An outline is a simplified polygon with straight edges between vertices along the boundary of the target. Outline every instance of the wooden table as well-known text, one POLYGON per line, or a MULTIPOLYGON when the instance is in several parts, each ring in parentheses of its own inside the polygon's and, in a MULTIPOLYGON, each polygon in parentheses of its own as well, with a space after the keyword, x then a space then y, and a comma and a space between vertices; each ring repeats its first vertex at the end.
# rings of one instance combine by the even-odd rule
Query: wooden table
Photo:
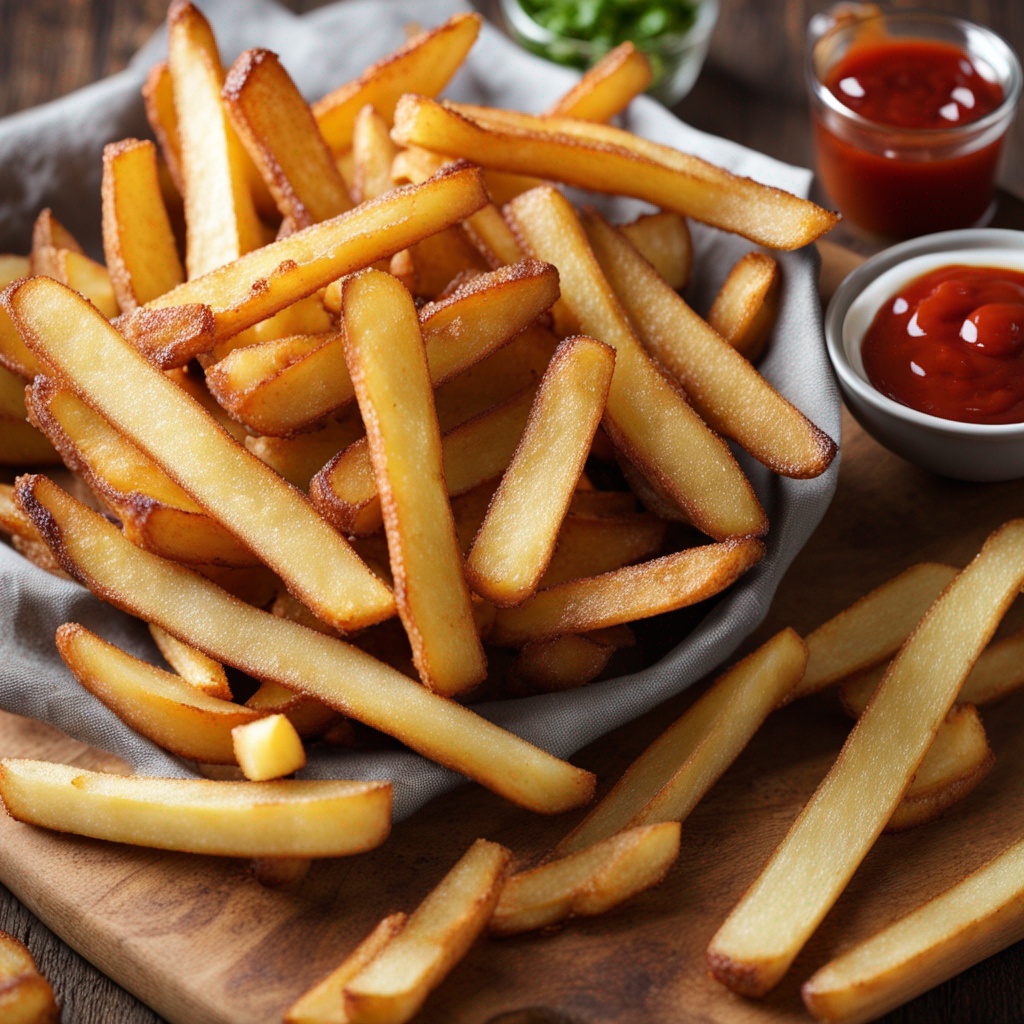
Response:
MULTIPOLYGON (((939 481, 909 467, 873 444, 847 417, 844 438, 844 464, 836 506, 794 568, 775 605, 767 629, 789 623, 802 630, 857 596, 840 569, 857 559, 862 580, 878 582, 918 557, 966 558, 1005 510, 1024 507, 1024 487, 1017 485, 982 488, 939 481), (837 581, 826 594, 816 582, 814 608, 801 601, 801 592, 824 575, 837 581)), ((165 15, 165 0, 0 0, 0 114, 9 113, 56 97, 119 69, 165 15)), ((808 165, 811 158, 805 106, 746 86, 712 66, 676 112, 691 124, 791 162, 808 165)), ((54 981, 64 1002, 64 1024, 152 1024, 160 1019, 62 943, 4 889, 0 893, 0 928, 19 936, 31 946, 44 973, 54 981)), ((1008 1024, 1024 1017, 1024 949, 1018 945, 885 1018, 888 1024, 1008 1024)), ((623 746, 636 751, 656 722, 649 719, 622 731, 623 746)), ((755 9, 741 0, 722 0, 727 15, 755 9)), ((735 17, 723 17, 723 28, 730 32, 746 31, 747 26, 735 17)), ((288 6, 300 11, 320 5, 315 0, 289 0, 288 6)), ((1019 167, 1021 144, 1013 143, 1013 165, 1019 167)), ((721 52, 729 44, 720 35, 715 44, 721 52)))

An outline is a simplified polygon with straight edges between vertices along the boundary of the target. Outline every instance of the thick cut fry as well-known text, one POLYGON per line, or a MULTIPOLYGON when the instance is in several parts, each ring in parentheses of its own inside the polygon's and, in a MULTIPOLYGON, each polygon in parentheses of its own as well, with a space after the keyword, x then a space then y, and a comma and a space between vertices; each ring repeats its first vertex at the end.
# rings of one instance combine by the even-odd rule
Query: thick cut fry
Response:
POLYGON ((478 781, 515 802, 543 813, 557 813, 585 803, 593 796, 594 777, 521 740, 456 703, 434 695, 419 684, 354 647, 239 602, 211 582, 182 567, 133 547, 114 526, 41 476, 23 477, 15 491, 20 508, 44 535, 66 569, 106 601, 162 628, 221 662, 324 702, 346 715, 396 738, 420 753, 478 781))
POLYGON ((148 454, 211 515, 233 532, 282 577, 296 595, 328 622, 354 629, 386 618, 395 610, 392 596, 355 555, 350 546, 317 515, 305 499, 225 433, 207 413, 167 377, 151 365, 85 302, 48 278, 34 278, 5 292, 3 299, 29 345, 46 362, 55 366, 111 424, 148 454))
POLYGON ((668 211, 662 211, 641 216, 619 228, 633 246, 655 269, 675 291, 682 291, 689 281, 693 260, 693 246, 688 226, 684 217, 668 211))
POLYGON ((346 362, 356 389, 387 536, 398 611, 411 644, 414 661, 423 681, 432 689, 451 696, 480 682, 486 676, 486 660, 476 630, 444 478, 440 434, 433 402, 429 368, 412 297, 392 276, 370 269, 346 281, 343 293, 346 362))
POLYGON ((712 164, 620 129, 569 118, 539 117, 488 108, 439 102, 420 96, 405 96, 395 110, 393 138, 402 145, 417 145, 448 156, 466 159, 481 166, 550 179, 599 192, 631 196, 734 233, 771 248, 796 249, 810 243, 836 225, 838 217, 807 200, 730 173, 712 164))
POLYGON ((321 470, 331 458, 363 437, 365 432, 357 410, 353 405, 353 409, 335 421, 330 421, 320 429, 291 438, 263 437, 248 437, 245 442, 247 448, 258 458, 290 483, 302 490, 307 490, 314 475, 321 470))
POLYGON ((356 202, 377 198, 392 189, 391 167, 398 151, 391 139, 388 123, 370 104, 362 108, 356 118, 353 130, 352 150, 354 167, 353 174, 353 197, 356 202))
POLYGON ((1024 938, 1024 841, 1020 841, 949 889, 819 969, 801 988, 805 1005, 815 1019, 830 1024, 865 1024, 1024 938))
POLYGON ((763 353, 777 316, 781 285, 778 262, 764 253, 752 252, 742 257, 733 268, 715 299, 708 314, 708 323, 746 359, 756 361, 763 353))
POLYGON ((487 924, 500 896, 511 853, 501 845, 478 839, 410 917, 404 927, 344 988, 344 1007, 352 1024, 403 1024, 414 1016, 430 993, 462 958, 487 924))
POLYGON ((593 630, 641 619, 692 605, 718 594, 764 557, 764 545, 755 538, 735 538, 723 542, 690 549, 591 578, 572 581, 541 591, 518 607, 499 610, 489 641, 500 646, 517 646, 526 642, 593 630))
POLYGON ((167 212, 160 190, 155 145, 149 141, 127 139, 106 146, 103 154, 102 211, 103 238, 106 263, 117 302, 122 312, 129 312, 184 282, 184 272, 167 212))
MULTIPOLYGON (((459 495, 504 472, 513 458, 529 416, 534 396, 533 389, 528 389, 504 403, 474 417, 445 434, 442 439, 443 481, 450 495, 459 495)), ((338 454, 314 477, 310 487, 310 497, 320 513, 340 531, 360 536, 376 532, 382 523, 381 493, 372 462, 368 441, 364 438, 338 454)))
POLYGON ((199 651, 180 641, 155 624, 149 624, 149 631, 162 656, 178 675, 194 688, 207 695, 225 701, 232 701, 232 695, 226 673, 222 666, 199 651))
POLYGON ((628 41, 614 48, 588 70, 574 87, 549 108, 547 113, 553 117, 574 118, 598 122, 607 122, 622 112, 635 97, 643 93, 651 85, 652 73, 649 59, 628 41))
POLYGON ((407 922, 407 914, 398 912, 383 919, 374 929, 332 973, 297 1000, 285 1014, 285 1024, 349 1024, 350 1020, 344 1006, 344 989, 363 969, 369 965, 400 932, 407 922))
POLYGON ((678 822, 665 822, 627 829, 579 852, 511 876, 506 882, 488 929, 494 935, 511 935, 547 927, 572 917, 600 915, 661 882, 678 856, 681 830, 678 822))
POLYGON ((920 563, 881 585, 817 628, 806 639, 810 655, 806 672, 793 697, 800 697, 818 691, 855 673, 878 665, 896 653, 935 600, 957 575, 956 568, 936 563, 920 563))
POLYGON ((479 169, 462 166, 447 171, 421 185, 402 188, 335 218, 278 240, 194 280, 189 281, 139 309, 119 323, 119 328, 156 362, 165 367, 185 364, 193 357, 265 319, 341 277, 369 265, 469 216, 489 201, 479 169))
POLYGON ((466 574, 474 591, 499 606, 517 605, 534 593, 552 558, 558 534, 585 463, 594 434, 602 416, 615 365, 615 351, 598 340, 576 336, 560 344, 543 379, 517 450, 497 490, 467 558, 466 574))
POLYGON ((566 197, 546 186, 519 197, 508 207, 521 237, 536 256, 553 264, 559 271, 562 296, 584 332, 616 348, 616 363, 603 424, 618 448, 623 449, 647 477, 661 484, 697 528, 717 539, 737 535, 759 535, 767 530, 767 520, 751 487, 725 443, 707 428, 679 391, 643 349, 589 245, 581 225, 566 197))
POLYGON ((351 208, 352 202, 346 186, 308 105, 275 54, 263 49, 246 50, 233 65, 225 81, 222 94, 232 124, 262 175, 282 215, 297 229, 335 217, 351 208))
POLYGON ((20 759, 1 759, 0 764, 0 794, 9 814, 19 821, 59 831, 110 841, 170 850, 235 857, 272 856, 329 857, 361 853, 381 845, 390 830, 391 784, 386 782, 314 781, 285 780, 260 784, 199 779, 165 779, 103 774, 67 765, 20 759))
POLYGON ((712 428, 742 445, 752 455, 780 475, 799 478, 817 477, 829 467, 837 451, 836 444, 784 398, 744 358, 699 317, 629 242, 594 211, 584 221, 590 243, 603 271, 648 351, 680 381, 694 408, 712 428))
POLYGON ((337 155, 352 146, 356 118, 365 105, 371 105, 390 125, 399 97, 410 92, 433 97, 442 91, 462 63, 477 37, 481 22, 480 14, 459 13, 436 29, 417 35, 400 48, 369 67, 358 78, 335 90, 316 103, 313 109, 320 131, 330 147, 337 155))
POLYGON ((581 851, 629 827, 685 819, 739 755, 769 714, 784 702, 803 672, 807 659, 806 645, 792 629, 785 629, 718 678, 708 691, 638 757, 611 791, 555 849, 554 856, 560 857, 581 851))
POLYGON ((306 763, 305 750, 297 730, 284 714, 274 714, 235 727, 232 731, 234 755, 246 778, 251 781, 260 782, 284 777, 304 767, 306 763))
POLYGON ((59 1024, 60 1010, 51 987, 44 977, 40 974, 31 955, 24 945, 12 936, 0 931, 0 1018, 7 1024, 59 1024))
MULTIPOLYGON (((26 380, 30 380, 43 371, 42 366, 25 345, 6 310, 0 309, 0 366, 26 380)), ((4 254, 0 254, 0 289, 17 280, 30 275, 30 266, 28 257, 4 254)))
POLYGON ((591 682, 605 669, 616 648, 614 644, 606 643, 587 635, 567 635, 525 645, 519 653, 512 669, 513 679, 541 692, 556 692, 579 687, 591 682))
POLYGON ((860 719, 831 770, 759 876, 715 936, 707 952, 713 975, 738 993, 761 996, 774 987, 840 894, 887 822, 924 757, 971 668, 1024 582, 1024 520, 1013 520, 994 532, 972 563, 960 573, 923 618, 892 665, 874 700, 860 719))
POLYGON ((68 623, 58 629, 56 639, 61 656, 80 683, 135 731, 178 756, 212 764, 236 764, 232 743, 232 728, 259 720, 263 713, 203 693, 181 678, 137 659, 113 646, 80 625, 68 623))
POLYGON ((177 116, 175 109, 173 80, 167 63, 161 62, 152 67, 142 88, 142 93, 148 122, 158 144, 169 174, 179 194, 184 195, 184 183, 181 167, 181 155, 177 116))
POLYGON ((175 0, 168 13, 168 53, 180 147, 180 158, 186 226, 186 267, 189 278, 199 278, 263 244, 263 234, 250 190, 245 153, 221 101, 224 74, 211 26, 199 11, 185 0, 175 0))

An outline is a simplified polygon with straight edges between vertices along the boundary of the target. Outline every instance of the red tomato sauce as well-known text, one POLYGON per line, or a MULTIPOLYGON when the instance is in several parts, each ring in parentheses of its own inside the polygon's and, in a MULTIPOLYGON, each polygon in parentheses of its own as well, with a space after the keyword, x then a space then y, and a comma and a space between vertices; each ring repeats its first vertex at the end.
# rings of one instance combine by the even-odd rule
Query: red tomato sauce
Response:
POLYGON ((856 129, 842 139, 816 118, 818 171, 829 194, 852 220, 878 235, 904 237, 974 224, 983 216, 991 200, 1002 139, 975 150, 950 156, 905 148, 907 133, 923 130, 950 129, 976 122, 1000 106, 1004 96, 1001 85, 985 77, 962 49, 953 45, 923 40, 891 40, 854 45, 830 71, 823 84, 844 106, 874 124, 891 127, 891 146, 860 145, 856 129))
POLYGON ((863 363, 869 381, 878 391, 909 407, 941 418, 973 423, 1000 424, 1024 422, 1024 273, 1004 268, 953 265, 934 270, 907 284, 878 311, 862 342, 863 363))

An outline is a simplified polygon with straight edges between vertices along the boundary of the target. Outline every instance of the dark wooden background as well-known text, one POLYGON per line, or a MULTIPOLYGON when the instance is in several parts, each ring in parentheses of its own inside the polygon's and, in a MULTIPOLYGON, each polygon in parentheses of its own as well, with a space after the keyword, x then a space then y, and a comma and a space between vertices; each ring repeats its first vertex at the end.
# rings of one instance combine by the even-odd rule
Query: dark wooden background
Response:
MULTIPOLYGON (((676 109, 680 117, 693 125, 795 164, 811 165, 812 158, 803 90, 803 39, 808 17, 830 5, 822 0, 721 0, 722 12, 708 65, 693 92, 676 109)), ((165 16, 166 0, 0 0, 0 117, 55 98, 121 69, 165 16)), ((64 1000, 63 1024, 159 1024, 159 1018, 65 945, 0 887, 0 927, 25 941, 64 1000)), ((1016 948, 964 974, 887 1018, 887 1024, 1013 1024, 1024 1020, 1024 958, 1016 948), (1022 996, 1019 1012, 1007 1016, 1007 990, 1022 996)), ((1024 46, 1024 4, 1017 0, 928 0, 927 6, 974 18, 997 28, 1019 53, 1024 46)), ((1015 191, 1024 194, 1024 127, 1018 125, 1011 135, 1002 181, 1015 191)), ((287 6, 299 12, 320 6, 318 0, 285 0, 287 6)), ((483 0, 477 6, 492 15, 494 4, 483 0)), ((893 6, 920 6, 915 0, 893 6)))

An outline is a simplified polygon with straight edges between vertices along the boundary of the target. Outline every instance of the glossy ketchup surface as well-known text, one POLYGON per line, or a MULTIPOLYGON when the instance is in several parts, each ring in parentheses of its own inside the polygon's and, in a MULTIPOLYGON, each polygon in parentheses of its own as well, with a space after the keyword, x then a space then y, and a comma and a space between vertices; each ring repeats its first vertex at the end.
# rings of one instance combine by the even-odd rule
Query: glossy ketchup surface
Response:
POLYGON ((904 286, 881 307, 862 341, 864 369, 871 384, 885 395, 913 409, 946 419, 975 423, 1000 424, 1024 422, 1024 273, 1004 268, 954 265, 931 271, 904 286))

